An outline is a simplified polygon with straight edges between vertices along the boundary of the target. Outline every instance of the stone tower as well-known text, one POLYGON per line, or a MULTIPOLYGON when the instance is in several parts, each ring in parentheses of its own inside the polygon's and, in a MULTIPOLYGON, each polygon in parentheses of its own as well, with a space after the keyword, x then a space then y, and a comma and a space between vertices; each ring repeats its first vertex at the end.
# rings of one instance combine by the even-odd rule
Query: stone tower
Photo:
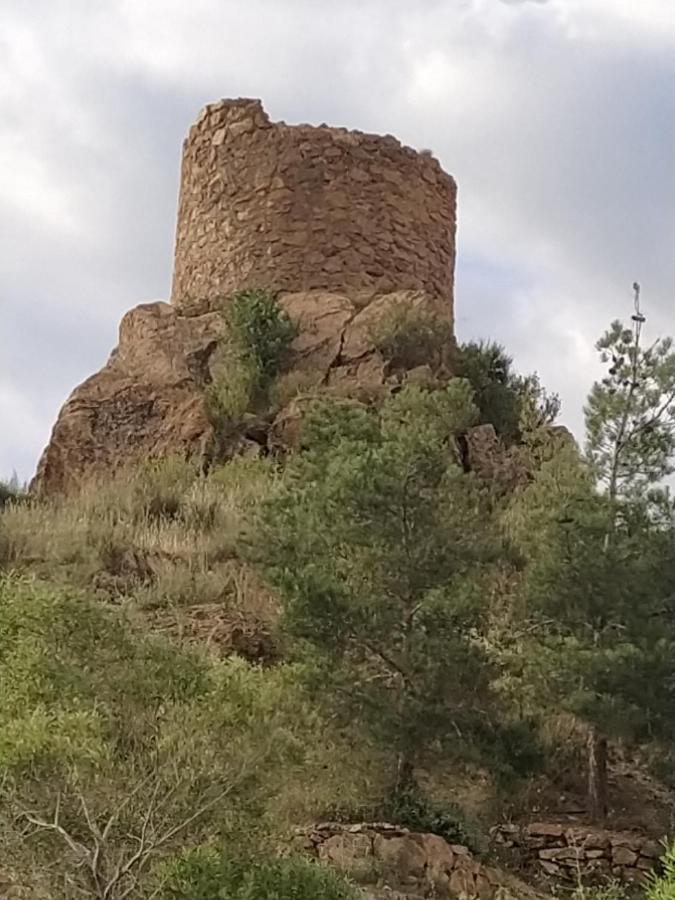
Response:
POLYGON ((394 137, 371 135, 339 128, 272 123, 257 99, 223 100, 205 107, 184 143, 172 299, 176 308, 208 307, 214 300, 246 287, 265 287, 287 291, 326 289, 357 297, 413 288, 447 301, 451 315, 455 250, 456 184, 433 157, 403 146, 394 137))
MULTIPOLYGON (((242 288, 259 287, 280 291, 279 302, 298 329, 287 372, 301 384, 318 384, 338 396, 371 398, 416 377, 418 385, 451 369, 447 355, 396 368, 381 354, 372 336, 376 323, 400 308, 436 318, 441 328, 452 327, 456 184, 430 155, 402 146, 394 137, 371 135, 344 129, 270 122, 259 100, 223 100, 205 107, 184 143, 172 302, 143 304, 124 315, 118 345, 103 368, 74 390, 60 411, 33 482, 33 491, 46 494, 71 491, 88 482, 105 480, 119 470, 132 470, 140 461, 178 454, 209 462, 215 429, 207 398, 223 335, 224 319, 214 308, 219 300, 242 288)), ((242 420, 227 453, 267 453, 291 443, 300 419, 295 398, 266 422, 242 420)))

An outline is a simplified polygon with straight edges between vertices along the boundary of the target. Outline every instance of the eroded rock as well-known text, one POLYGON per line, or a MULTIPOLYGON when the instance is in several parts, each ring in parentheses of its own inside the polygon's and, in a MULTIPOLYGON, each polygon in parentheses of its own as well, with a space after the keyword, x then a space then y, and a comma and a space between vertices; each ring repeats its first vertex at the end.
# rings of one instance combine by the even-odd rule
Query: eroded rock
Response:
POLYGON ((39 463, 33 486, 36 493, 47 494, 71 491, 86 481, 106 478, 119 469, 146 459, 176 453, 203 455, 213 433, 207 410, 204 388, 209 378, 209 363, 222 329, 222 320, 215 312, 191 317, 180 316, 168 303, 141 304, 125 315, 120 326, 119 343, 104 368, 75 389, 60 411, 48 445, 39 463))

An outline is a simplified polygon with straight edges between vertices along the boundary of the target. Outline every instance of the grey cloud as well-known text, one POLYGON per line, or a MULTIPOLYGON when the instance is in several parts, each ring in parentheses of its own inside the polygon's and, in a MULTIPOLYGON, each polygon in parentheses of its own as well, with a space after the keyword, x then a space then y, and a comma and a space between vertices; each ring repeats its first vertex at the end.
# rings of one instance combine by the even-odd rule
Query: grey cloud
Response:
POLYGON ((499 3, 456 0, 347 2, 320 16, 311 0, 198 0, 179 27, 161 3, 149 31, 134 31, 123 10, 152 9, 153 3, 93 5, 87 0, 37 0, 29 5, 6 0, 5 22, 21 26, 33 41, 34 65, 26 52, 15 62, 20 71, 0 72, 14 86, 12 99, 0 101, 0 146, 18 136, 53 187, 63 192, 76 223, 75 232, 10 204, 0 207, 0 299, 3 309, 0 385, 9 385, 25 399, 26 417, 0 439, 0 476, 14 466, 28 477, 59 406, 71 389, 107 358, 122 312, 143 300, 168 296, 182 137, 202 104, 221 96, 261 96, 273 118, 338 124, 394 133, 413 145, 431 147, 460 182, 457 315, 460 337, 489 336, 505 342, 522 367, 538 368, 549 385, 563 394, 571 421, 578 427, 581 398, 593 374, 592 355, 583 355, 607 319, 621 313, 634 277, 642 281, 652 325, 672 330, 675 181, 670 157, 675 135, 675 103, 670 91, 675 70, 672 51, 651 46, 595 45, 572 39, 552 15, 506 15, 499 3), (482 18, 492 8, 508 21, 508 31, 495 36, 482 18), (420 64, 431 66, 424 92, 415 86, 420 64))

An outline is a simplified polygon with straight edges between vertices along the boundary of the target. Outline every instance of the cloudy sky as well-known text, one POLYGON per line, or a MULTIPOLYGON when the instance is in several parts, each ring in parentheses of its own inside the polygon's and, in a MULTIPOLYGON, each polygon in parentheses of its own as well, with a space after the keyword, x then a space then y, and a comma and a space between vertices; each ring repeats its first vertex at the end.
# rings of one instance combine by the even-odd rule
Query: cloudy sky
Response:
POLYGON ((30 477, 59 407, 73 387, 102 365, 114 343, 120 315, 135 304, 169 295, 181 140, 202 105, 219 97, 260 96, 273 119, 340 125, 395 134, 411 146, 431 149, 460 183, 456 307, 459 337, 491 337, 507 345, 521 370, 534 370, 564 399, 563 420, 579 433, 583 398, 598 370, 592 344, 610 318, 630 314, 632 281, 640 279, 651 333, 675 332, 675 2, 667 0, 288 0, 0 0, 0 476, 30 477))

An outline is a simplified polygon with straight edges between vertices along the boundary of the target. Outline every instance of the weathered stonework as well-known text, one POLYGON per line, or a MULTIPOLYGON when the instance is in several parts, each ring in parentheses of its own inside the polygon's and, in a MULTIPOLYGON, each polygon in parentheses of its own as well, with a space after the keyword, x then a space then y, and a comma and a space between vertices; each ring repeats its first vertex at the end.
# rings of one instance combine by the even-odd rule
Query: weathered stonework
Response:
POLYGON ((456 184, 433 157, 402 146, 394 137, 373 135, 339 128, 271 123, 259 100, 238 99, 217 102, 205 107, 184 143, 172 301, 178 307, 191 308, 247 287, 266 287, 285 291, 334 290, 352 297, 407 289, 422 290, 449 303, 451 313, 455 248, 456 184))
POLYGON ((501 825, 492 830, 496 845, 518 854, 522 864, 547 877, 565 881, 600 881, 612 878, 632 883, 644 884, 650 871, 657 870, 663 849, 659 843, 642 834, 609 831, 605 829, 559 823, 539 822, 523 827, 513 824, 501 825))
POLYGON ((438 835, 412 832, 405 828, 385 823, 362 823, 351 825, 336 823, 324 823, 297 830, 293 842, 295 850, 301 850, 348 873, 365 886, 367 900, 414 900, 424 897, 452 900, 492 900, 499 897, 516 897, 520 900, 542 900, 545 896, 508 873, 477 860, 465 846, 450 844, 438 835))

